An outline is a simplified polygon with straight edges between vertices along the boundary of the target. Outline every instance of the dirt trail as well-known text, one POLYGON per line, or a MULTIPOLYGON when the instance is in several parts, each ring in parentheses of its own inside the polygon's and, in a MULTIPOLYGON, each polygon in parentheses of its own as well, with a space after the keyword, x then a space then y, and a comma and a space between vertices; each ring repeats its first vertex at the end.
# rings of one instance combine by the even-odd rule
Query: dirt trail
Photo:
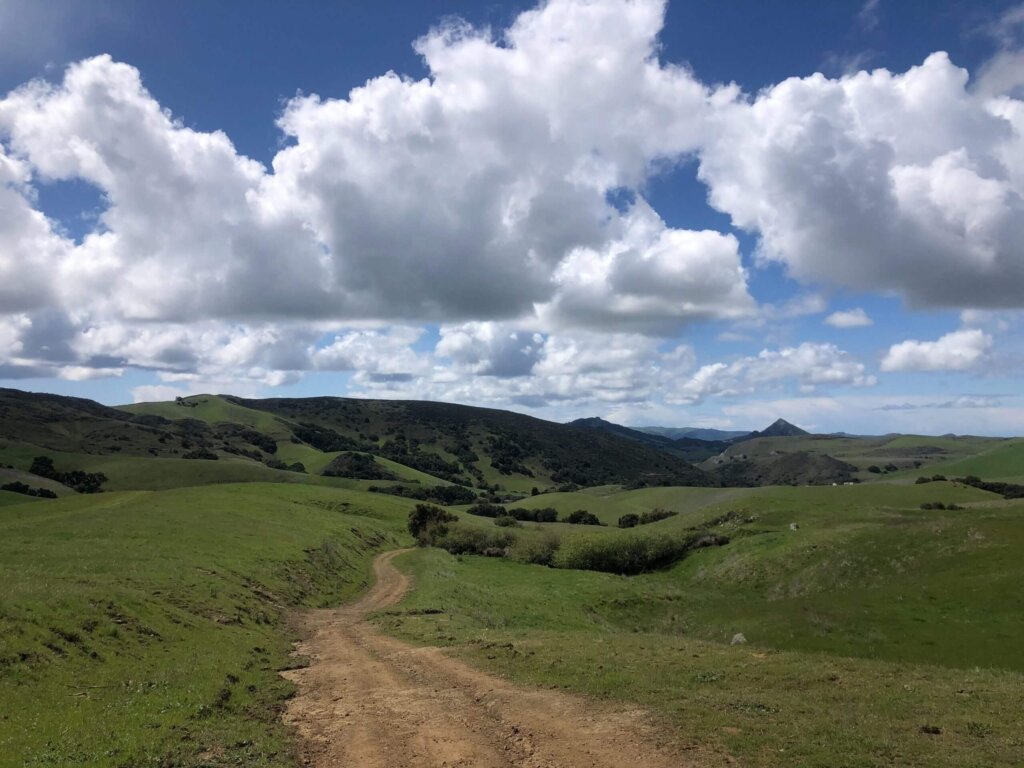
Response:
POLYGON ((367 612, 397 604, 411 583, 391 562, 405 550, 383 553, 374 561, 375 585, 359 602, 336 610, 314 611, 307 615, 307 639, 296 651, 312 657, 311 667, 283 673, 298 685, 298 694, 289 702, 284 720, 300 733, 304 763, 319 768, 436 768, 440 766, 486 768, 676 768, 695 764, 667 747, 656 744, 658 734, 644 711, 613 706, 557 692, 520 688, 446 656, 440 648, 416 648, 381 634, 363 619, 367 612))

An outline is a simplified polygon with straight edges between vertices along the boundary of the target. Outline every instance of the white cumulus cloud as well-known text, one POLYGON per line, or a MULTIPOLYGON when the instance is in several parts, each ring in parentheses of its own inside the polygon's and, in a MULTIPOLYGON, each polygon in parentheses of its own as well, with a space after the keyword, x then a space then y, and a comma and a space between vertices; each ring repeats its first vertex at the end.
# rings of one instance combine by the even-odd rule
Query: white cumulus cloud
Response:
POLYGON ((836 311, 825 318, 824 322, 833 327, 843 329, 849 328, 864 327, 873 325, 873 321, 862 308, 858 307, 850 310, 840 311, 836 311))
POLYGON ((935 341, 907 340, 891 346, 881 362, 881 370, 886 371, 939 371, 943 370, 958 371, 967 370, 974 367, 983 359, 993 346, 993 337, 979 329, 964 329, 947 334, 935 341))

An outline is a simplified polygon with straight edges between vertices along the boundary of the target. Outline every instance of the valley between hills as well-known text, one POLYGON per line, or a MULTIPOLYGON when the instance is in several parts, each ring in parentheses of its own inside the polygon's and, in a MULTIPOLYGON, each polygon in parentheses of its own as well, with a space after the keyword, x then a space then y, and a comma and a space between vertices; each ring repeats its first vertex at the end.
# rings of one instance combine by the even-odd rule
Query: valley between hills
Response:
POLYGON ((560 425, 511 412, 432 402, 323 398, 258 400, 209 394, 113 408, 76 398, 0 389, 0 766, 169 766, 424 765, 636 765, 753 766, 1020 766, 1024 614, 1024 438, 814 435, 782 420, 751 433, 626 427, 595 418, 560 425))

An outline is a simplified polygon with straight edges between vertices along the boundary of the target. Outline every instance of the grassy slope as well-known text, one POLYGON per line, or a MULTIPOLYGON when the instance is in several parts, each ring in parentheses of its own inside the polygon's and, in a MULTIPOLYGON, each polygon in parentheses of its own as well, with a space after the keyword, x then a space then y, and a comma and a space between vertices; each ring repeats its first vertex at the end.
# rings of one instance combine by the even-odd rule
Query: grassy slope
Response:
POLYGON ((1024 664, 1018 641, 1024 634, 1024 600, 1018 587, 1024 572, 1019 553, 1024 545, 1024 505, 1006 503, 977 490, 938 483, 920 487, 879 484, 858 487, 765 489, 683 514, 652 527, 682 526, 736 507, 756 520, 730 529, 734 541, 724 548, 699 551, 669 571, 633 578, 556 570, 484 558, 454 558, 438 551, 420 551, 406 561, 419 585, 400 610, 381 618, 389 630, 418 642, 446 644, 480 664, 517 679, 643 702, 669 718, 684 742, 710 744, 752 766, 1004 766, 1018 765, 1024 743, 1017 729, 1024 664), (919 503, 936 499, 968 505, 962 512, 921 512, 919 503), (727 645, 736 631, 746 634, 748 645, 727 645), (942 728, 939 737, 921 733, 923 724, 942 728))
POLYGON ((409 503, 390 497, 301 486, 252 484, 83 496, 0 508, 0 702, 0 766, 53 765, 199 766, 204 764, 291 765, 289 736, 277 718, 278 703, 290 688, 275 672, 288 662, 290 646, 282 612, 289 606, 332 604, 352 596, 365 585, 372 552, 406 541, 402 527, 409 503))
MULTIPOLYGON (((987 480, 997 480, 1015 482, 1024 482, 1024 439, 1005 442, 976 455, 967 458, 931 465, 928 469, 935 473, 941 473, 951 477, 958 476, 975 475, 987 480)), ((908 474, 916 476, 913 472, 908 474)))
MULTIPOLYGON (((770 459, 774 453, 804 451, 828 455, 857 466, 861 470, 856 476, 863 481, 874 481, 880 479, 879 475, 867 472, 867 467, 873 465, 883 467, 891 463, 906 471, 906 475, 940 472, 947 464, 1000 448, 1007 443, 1005 439, 967 436, 954 437, 906 435, 860 438, 817 436, 808 436, 760 438, 742 442, 727 450, 729 455, 744 454, 755 459, 770 459)), ((700 465, 706 468, 715 467, 713 459, 700 465)), ((893 472, 893 480, 905 476, 893 472)))
POLYGON ((187 418, 202 420, 212 425, 221 422, 229 422, 246 425, 266 434, 280 438, 290 437, 290 430, 271 414, 242 406, 228 401, 218 395, 197 395, 185 399, 190 403, 195 403, 194 407, 181 406, 172 401, 144 403, 122 406, 117 408, 128 413, 154 415, 173 420, 187 418))

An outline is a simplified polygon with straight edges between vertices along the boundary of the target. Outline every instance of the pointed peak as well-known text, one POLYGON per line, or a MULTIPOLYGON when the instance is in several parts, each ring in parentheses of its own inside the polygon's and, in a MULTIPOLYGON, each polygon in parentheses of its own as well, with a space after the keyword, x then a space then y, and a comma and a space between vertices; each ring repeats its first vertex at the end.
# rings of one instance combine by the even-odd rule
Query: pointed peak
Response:
POLYGON ((759 433, 762 436, 789 436, 806 435, 810 433, 800 428, 781 418, 779 418, 763 431, 759 433))

